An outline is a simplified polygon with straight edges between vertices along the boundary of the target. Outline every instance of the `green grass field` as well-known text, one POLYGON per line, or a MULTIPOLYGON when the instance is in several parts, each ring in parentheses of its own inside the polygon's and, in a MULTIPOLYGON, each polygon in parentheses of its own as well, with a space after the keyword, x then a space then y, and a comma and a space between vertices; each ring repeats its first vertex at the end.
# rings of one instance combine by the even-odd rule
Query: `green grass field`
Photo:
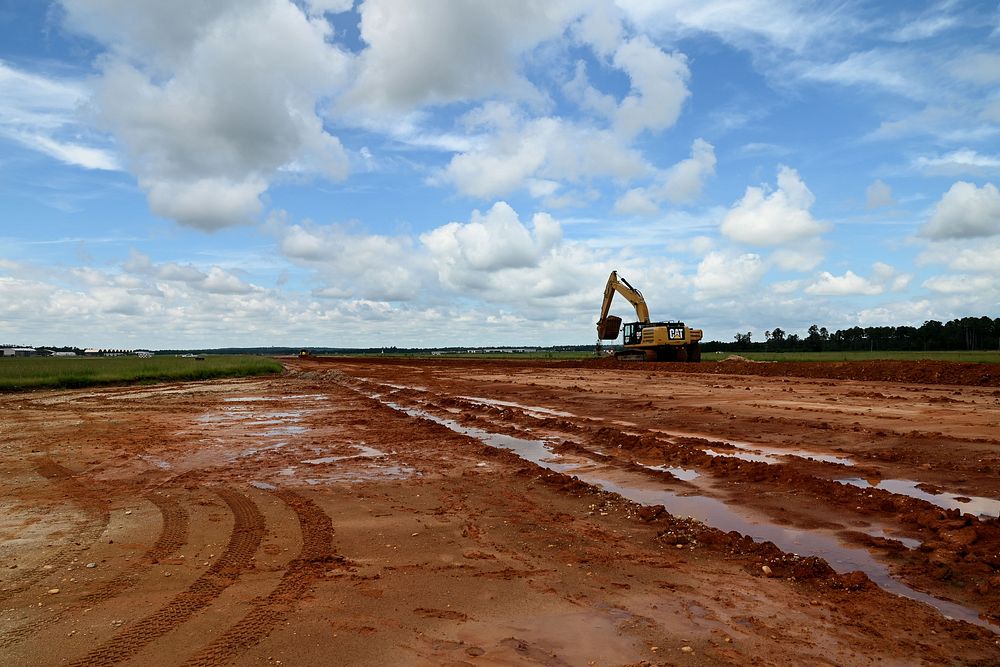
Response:
POLYGON ((819 362, 887 360, 934 360, 973 363, 1000 363, 1000 351, 948 351, 926 352, 894 351, 872 351, 870 352, 777 352, 773 353, 757 352, 727 352, 703 353, 702 361, 718 361, 735 354, 756 361, 819 362))
POLYGON ((265 357, 220 355, 206 357, 202 360, 169 356, 161 356, 143 359, 134 357, 83 358, 77 357, 62 358, 48 357, 10 358, 0 359, 0 391, 17 391, 44 388, 74 388, 103 385, 159 382, 177 380, 200 380, 216 378, 261 375, 281 372, 283 366, 275 360, 265 357))

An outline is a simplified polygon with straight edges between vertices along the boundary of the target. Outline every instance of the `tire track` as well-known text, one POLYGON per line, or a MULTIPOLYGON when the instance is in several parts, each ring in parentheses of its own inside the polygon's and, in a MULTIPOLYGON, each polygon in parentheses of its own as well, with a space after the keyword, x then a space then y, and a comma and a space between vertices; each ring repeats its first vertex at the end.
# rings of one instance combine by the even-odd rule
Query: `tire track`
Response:
POLYGON ((264 535, 265 520, 254 502, 248 497, 230 489, 215 490, 229 507, 234 517, 234 523, 230 540, 222 554, 208 570, 185 590, 159 610, 133 624, 90 652, 84 657, 70 664, 74 666, 105 665, 123 661, 139 653, 146 645, 169 632, 206 607, 227 588, 236 582, 248 566, 264 535))
POLYGON ((346 563, 346 559, 333 551, 332 540, 334 532, 331 519, 312 501, 290 490, 277 490, 276 494, 296 513, 300 526, 303 543, 299 557, 290 563, 280 582, 266 598, 258 600, 251 611, 216 640, 185 661, 184 667, 211 667, 229 662, 236 656, 254 646, 267 637, 276 625, 283 621, 314 580, 323 576, 330 563, 346 563))
POLYGON ((5 648, 15 645, 36 634, 40 629, 58 622, 69 614, 106 601, 115 597, 135 586, 143 573, 147 569, 159 559, 175 553, 187 540, 189 518, 187 512, 181 504, 171 497, 158 494, 147 494, 145 497, 158 507, 162 517, 162 527, 157 541, 145 552, 141 566, 130 566, 130 570, 111 579, 97 590, 83 596, 76 602, 52 614, 32 621, 0 635, 0 648, 5 648))
POLYGON ((4 588, 0 589, 0 602, 6 601, 55 573, 72 562, 73 558, 84 550, 84 546, 97 540, 105 531, 110 519, 110 514, 107 501, 97 497, 92 488, 85 485, 75 478, 72 472, 46 456, 35 464, 36 471, 47 480, 63 488, 86 513, 97 521, 83 526, 77 534, 73 544, 60 548, 40 566, 4 582, 4 588))

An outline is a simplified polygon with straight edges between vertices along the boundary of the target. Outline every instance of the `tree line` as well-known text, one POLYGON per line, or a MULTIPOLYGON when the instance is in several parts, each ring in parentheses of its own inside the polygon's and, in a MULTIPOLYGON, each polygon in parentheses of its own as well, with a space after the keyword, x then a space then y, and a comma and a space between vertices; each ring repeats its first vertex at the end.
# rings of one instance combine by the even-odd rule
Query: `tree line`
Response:
POLYGON ((704 351, 771 351, 775 352, 864 351, 941 351, 1000 350, 1000 318, 993 319, 983 316, 955 319, 944 323, 934 320, 925 321, 920 327, 906 326, 857 327, 829 332, 827 328, 811 325, 806 336, 786 332, 778 327, 764 332, 764 341, 754 341, 752 332, 736 333, 733 342, 709 342, 702 345, 704 351))

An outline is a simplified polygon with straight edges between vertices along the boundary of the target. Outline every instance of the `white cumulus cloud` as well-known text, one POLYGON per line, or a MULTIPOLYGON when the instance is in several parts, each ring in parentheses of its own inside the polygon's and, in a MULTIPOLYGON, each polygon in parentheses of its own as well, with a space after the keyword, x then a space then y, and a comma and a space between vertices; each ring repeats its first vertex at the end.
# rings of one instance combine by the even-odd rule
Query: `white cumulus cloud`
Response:
POLYGON ((805 287, 804 292, 808 294, 819 296, 836 296, 877 295, 887 291, 902 291, 909 283, 911 276, 906 274, 899 274, 893 266, 878 261, 873 265, 871 276, 867 278, 860 276, 849 270, 839 277, 828 272, 821 272, 813 283, 805 287))
POLYGON ((68 26, 101 40, 110 51, 101 60, 95 98, 101 118, 124 145, 130 167, 147 193, 154 213, 205 231, 250 221, 260 213, 260 197, 278 170, 287 164, 337 180, 347 175, 348 158, 338 139, 325 131, 316 111, 317 103, 345 81, 347 57, 328 41, 331 26, 320 17, 309 17, 290 0, 258 0, 212 3, 188 2, 164 4, 147 0, 124 3, 93 0, 66 0, 68 26))
POLYGON ((971 182, 959 181, 952 185, 936 205, 930 218, 920 231, 922 236, 935 240, 986 237, 1000 233, 1000 191, 990 182, 980 188, 971 182))
POLYGON ((658 213, 660 202, 683 203, 693 201, 700 195, 706 180, 715 173, 716 158, 713 145, 698 137, 692 144, 691 157, 677 163, 664 171, 656 183, 646 188, 631 188, 615 203, 615 211, 620 213, 645 215, 658 213))
POLYGON ((696 290, 695 294, 700 300, 741 294, 755 289, 767 271, 767 266, 759 254, 753 253, 736 254, 730 251, 712 251, 707 254, 698 265, 697 271, 691 281, 696 290))
POLYGON ((504 92, 530 98, 536 94, 532 85, 520 74, 521 56, 543 41, 560 35, 571 20, 582 12, 578 3, 520 0, 498 3, 487 0, 471 0, 463 2, 440 2, 436 0, 367 0, 358 7, 361 15, 360 32, 367 48, 361 53, 356 81, 344 100, 345 108, 403 111, 427 104, 442 104, 504 92))
POLYGON ((778 245, 815 237, 827 229, 827 225, 814 219, 809 211, 816 198, 802 180, 797 171, 786 166, 781 166, 778 171, 776 190, 768 192, 766 187, 748 186, 742 199, 731 208, 722 223, 721 230, 726 237, 738 242, 758 246, 778 245))
POLYGON ((421 235, 420 240, 430 253, 442 283, 454 287, 481 287, 484 275, 503 269, 536 267, 541 258, 556 246, 562 238, 561 225, 547 214, 539 213, 533 217, 531 230, 522 224, 516 212, 506 202, 498 202, 484 214, 474 210, 469 223, 452 222, 421 235))

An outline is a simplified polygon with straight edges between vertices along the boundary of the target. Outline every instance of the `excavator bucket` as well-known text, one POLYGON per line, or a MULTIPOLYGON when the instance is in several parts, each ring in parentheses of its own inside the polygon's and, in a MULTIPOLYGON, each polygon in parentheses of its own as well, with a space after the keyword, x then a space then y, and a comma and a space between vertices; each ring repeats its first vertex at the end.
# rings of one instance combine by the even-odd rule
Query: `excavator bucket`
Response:
POLYGON ((602 340, 614 340, 618 338, 622 322, 621 318, 613 315, 609 315, 597 323, 598 334, 598 338, 602 340))

